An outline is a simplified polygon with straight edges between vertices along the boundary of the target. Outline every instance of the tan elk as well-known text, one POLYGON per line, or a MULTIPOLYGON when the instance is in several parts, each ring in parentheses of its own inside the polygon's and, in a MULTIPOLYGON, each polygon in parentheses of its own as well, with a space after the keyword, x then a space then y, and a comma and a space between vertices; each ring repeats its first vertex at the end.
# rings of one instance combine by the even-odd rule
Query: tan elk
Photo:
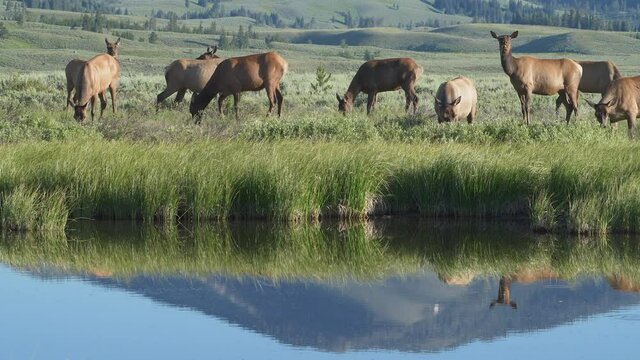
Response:
POLYGON ((460 76, 449 81, 445 82, 440 85, 434 98, 434 107, 438 117, 438 122, 456 122, 465 118, 470 125, 476 119, 477 111, 477 92, 473 80, 460 76))
POLYGON ((183 100, 187 90, 189 90, 194 93, 198 93, 202 91, 213 74, 219 63, 224 60, 215 55, 218 46, 212 47, 208 47, 206 52, 195 59, 180 59, 173 61, 170 65, 166 67, 165 74, 166 87, 161 93, 157 95, 156 110, 163 101, 172 95, 177 92, 175 102, 179 103, 183 100))
MULTIPOLYGON (((612 81, 622 77, 619 71, 614 63, 610 61, 577 61, 578 64, 582 66, 583 72, 579 86, 579 91, 583 93, 597 93, 603 95, 612 81)), ((561 105, 569 106, 565 98, 567 97, 559 96, 556 100, 556 113, 557 113, 561 105)))
POLYGON ((567 124, 570 120, 572 112, 578 117, 579 86, 582 75, 582 67, 576 62, 570 59, 541 59, 529 56, 513 57, 511 41, 518 37, 518 30, 509 35, 503 35, 499 36, 491 30, 492 37, 498 40, 500 48, 501 62, 504 71, 510 78, 511 82, 519 97, 523 119, 528 125, 530 121, 531 101, 532 94, 543 95, 552 95, 559 94, 568 103, 566 118, 567 124))
POLYGON ((283 98, 280 88, 280 82, 288 69, 288 64, 277 52, 270 52, 260 54, 231 58, 222 61, 218 66, 202 91, 191 98, 190 111, 195 122, 200 124, 202 112, 211 101, 218 95, 218 110, 221 115, 223 100, 232 94, 234 98, 234 105, 236 120, 239 114, 238 106, 241 92, 266 90, 269 103, 268 116, 277 103, 279 117, 281 114, 283 98))
POLYGON ((116 93, 119 80, 120 68, 117 58, 120 42, 120 37, 116 42, 112 43, 105 39, 109 53, 98 55, 85 62, 78 71, 76 80, 74 85, 75 89, 75 93, 73 101, 74 109, 74 118, 78 121, 82 122, 86 117, 86 107, 91 102, 91 115, 93 121, 96 97, 99 97, 101 104, 100 118, 106 106, 105 93, 108 89, 111 95, 113 113, 116 113, 116 93))
MULTIPOLYGON (((75 84, 79 71, 82 66, 86 61, 79 59, 74 59, 69 62, 65 68, 66 81, 67 91, 67 97, 66 108, 68 109, 69 105, 73 105, 71 101, 72 97, 71 95, 74 89, 75 84)), ((107 54, 117 58, 117 46, 109 45, 110 44, 107 40, 107 54)))
POLYGON ((635 77, 625 77, 615 80, 610 84, 605 93, 597 104, 586 100, 595 110, 595 115, 598 121, 605 127, 608 123, 613 123, 624 120, 627 120, 629 138, 634 138, 635 134, 635 121, 640 114, 640 76, 635 77))
POLYGON ((377 101, 377 94, 381 92, 394 91, 400 89, 404 90, 406 101, 405 111, 409 110, 410 106, 413 106, 413 113, 417 112, 418 100, 415 89, 416 82, 421 76, 423 72, 423 68, 410 58, 393 58, 368 61, 360 66, 343 97, 336 93, 339 111, 345 113, 351 111, 356 97, 361 92, 368 94, 367 109, 368 115, 374 107, 377 101))

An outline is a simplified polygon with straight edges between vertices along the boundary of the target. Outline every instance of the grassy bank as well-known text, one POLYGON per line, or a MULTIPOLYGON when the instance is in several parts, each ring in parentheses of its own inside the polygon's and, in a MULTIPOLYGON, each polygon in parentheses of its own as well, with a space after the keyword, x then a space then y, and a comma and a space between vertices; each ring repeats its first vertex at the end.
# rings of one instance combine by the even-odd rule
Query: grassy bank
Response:
POLYGON ((277 220, 309 220, 332 217, 345 219, 392 214, 416 214, 424 216, 483 217, 511 217, 528 218, 536 229, 588 233, 640 231, 640 162, 634 154, 640 150, 640 145, 627 142, 582 144, 578 142, 548 144, 492 145, 447 144, 425 145, 380 142, 346 143, 208 141, 191 143, 144 143, 98 141, 24 143, 1 146, 0 191, 3 195, 2 212, 4 228, 30 228, 20 224, 62 224, 66 218, 132 219, 166 223, 231 219, 265 218, 277 220), (48 212, 49 207, 23 205, 43 203, 44 199, 56 204, 56 211, 48 212), (24 222, 22 216, 37 220, 24 222), (54 218, 44 221, 46 215, 54 218))

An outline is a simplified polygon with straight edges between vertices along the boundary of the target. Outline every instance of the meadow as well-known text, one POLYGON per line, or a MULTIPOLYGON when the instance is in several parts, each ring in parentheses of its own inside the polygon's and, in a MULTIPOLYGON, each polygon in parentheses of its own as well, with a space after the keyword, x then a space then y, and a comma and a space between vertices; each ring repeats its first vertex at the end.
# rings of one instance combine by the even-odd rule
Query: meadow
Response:
MULTIPOLYGON (((522 125, 518 100, 499 64, 497 45, 483 35, 489 25, 465 25, 437 31, 449 37, 490 44, 485 52, 464 53, 393 50, 369 46, 325 46, 309 44, 273 43, 270 48, 279 52, 291 63, 282 85, 285 101, 284 117, 266 117, 266 94, 243 94, 239 121, 232 116, 219 116, 210 105, 201 126, 191 123, 187 99, 181 105, 167 101, 156 113, 155 96, 164 88, 163 67, 179 56, 195 57, 214 40, 211 36, 161 33, 159 44, 124 41, 121 57, 122 74, 118 115, 107 109, 104 118, 78 125, 64 108, 65 96, 63 66, 72 57, 103 51, 103 35, 40 24, 41 28, 10 27, 14 35, 0 52, 0 64, 7 70, 0 78, 0 181, 2 226, 11 230, 64 231, 69 219, 86 218, 120 220, 140 220, 169 224, 255 218, 297 222, 330 218, 359 219, 388 215, 418 215, 430 217, 503 217, 527 219, 534 230, 587 233, 634 232, 639 230, 638 161, 633 155, 640 147, 627 139, 625 124, 618 129, 600 128, 587 106, 582 106, 579 120, 568 125, 554 111, 555 97, 534 97, 532 126, 522 125), (413 56, 426 70, 417 87, 421 108, 417 115, 404 115, 402 93, 382 93, 373 116, 364 116, 364 98, 358 98, 356 111, 346 116, 338 114, 335 93, 343 93, 367 50, 379 57, 413 56), (436 124, 431 94, 441 82, 461 74, 475 79, 480 100, 477 124, 436 124), (324 90, 314 90, 315 71, 321 65, 332 75, 324 90), (21 60, 21 50, 36 55, 21 60), (67 38, 72 34, 82 47, 67 38)), ((624 34, 599 35, 622 41, 617 53, 571 54, 575 59, 613 59, 624 74, 631 74, 639 60, 626 55, 623 48, 636 40, 624 34)), ((220 55, 229 56, 268 50, 257 41, 252 49, 223 51, 220 55)), ((558 36, 557 31, 538 27, 523 27, 531 31, 542 31, 545 37, 558 36)), ((529 44, 542 41, 524 31, 523 42, 529 44)), ((586 98, 598 101, 598 95, 586 94, 586 98)), ((231 113, 231 101, 226 102, 226 113, 231 113)), ((535 56, 558 57, 556 53, 535 56)))

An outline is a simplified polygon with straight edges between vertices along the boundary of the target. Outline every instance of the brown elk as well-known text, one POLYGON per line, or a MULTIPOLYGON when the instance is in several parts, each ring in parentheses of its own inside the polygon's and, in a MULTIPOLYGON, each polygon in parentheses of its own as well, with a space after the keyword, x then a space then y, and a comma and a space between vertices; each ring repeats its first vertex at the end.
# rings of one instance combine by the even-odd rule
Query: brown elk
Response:
POLYGON ((223 100, 231 94, 234 98, 234 105, 236 120, 239 116, 238 104, 241 92, 266 90, 269 101, 268 116, 277 103, 279 117, 281 114, 283 98, 280 88, 280 81, 288 69, 288 63, 278 54, 274 52, 265 53, 226 59, 220 63, 207 83, 202 92, 193 96, 190 106, 190 112, 195 122, 200 124, 202 112, 215 96, 219 95, 218 104, 218 110, 221 115, 223 100))
POLYGON ((587 101, 595 110, 595 115, 598 121, 605 127, 608 123, 613 123, 624 120, 627 120, 629 138, 634 138, 635 134, 635 120, 640 114, 640 76, 636 77, 624 77, 613 81, 607 89, 605 93, 597 104, 587 101))
POLYGON ((530 120, 531 102, 532 94, 543 95, 552 95, 559 94, 567 103, 566 122, 570 121, 572 111, 578 117, 579 86, 582 75, 582 67, 573 60, 564 58, 560 59, 541 59, 529 56, 524 56, 517 58, 512 55, 512 49, 511 40, 518 37, 518 30, 509 35, 498 36, 495 32, 491 31, 491 36, 499 41, 501 62, 504 71, 510 78, 511 82, 519 97, 523 119, 528 125, 530 120))
POLYGON ((477 113, 477 93, 473 80, 460 76, 444 83, 440 85, 434 98, 434 106, 440 123, 445 122, 455 122, 465 118, 470 125, 475 120, 477 113))
MULTIPOLYGON (((603 95, 612 81, 622 77, 619 71, 614 63, 610 61, 577 61, 578 64, 582 66, 583 72, 579 86, 579 91, 583 93, 597 93, 603 95)), ((563 103, 567 108, 568 104, 565 97, 559 96, 556 100, 556 114, 563 103)))
POLYGON ((420 78, 423 72, 423 68, 410 58, 394 58, 390 59, 372 60, 361 65, 352 80, 343 98, 336 94, 339 111, 345 113, 351 111, 356 97, 361 92, 368 94, 367 109, 368 115, 374 107, 377 101, 377 94, 381 92, 394 91, 400 89, 404 90, 406 101, 405 111, 408 111, 411 105, 413 106, 413 113, 417 112, 418 100, 415 90, 416 81, 420 78))
MULTIPOLYGON (((69 62, 65 68, 66 81, 67 89, 67 99, 66 108, 68 109, 69 105, 73 105, 71 101, 72 97, 71 95, 74 89, 75 83, 78 76, 79 71, 82 66, 86 61, 78 59, 74 59, 69 62)), ((117 58, 117 46, 109 46, 110 43, 107 40, 107 54, 117 58)))
POLYGON ((194 93, 199 93, 205 87, 218 65, 223 60, 216 55, 217 47, 208 47, 206 52, 195 59, 179 59, 174 61, 166 68, 165 73, 166 87, 161 93, 157 95, 156 110, 163 101, 172 95, 177 92, 175 102, 179 103, 183 100, 187 90, 189 90, 194 93))
POLYGON ((83 121, 86 117, 86 107, 91 102, 91 115, 93 121, 94 115, 94 110, 96 97, 100 97, 101 107, 100 118, 106 106, 105 93, 108 89, 111 95, 113 113, 116 113, 116 92, 118 84, 120 72, 120 67, 117 60, 117 56, 120 44, 120 37, 116 42, 112 43, 105 39, 108 50, 107 54, 98 55, 85 62, 78 71, 76 80, 74 85, 75 89, 75 93, 73 101, 74 109, 74 118, 78 121, 83 121))

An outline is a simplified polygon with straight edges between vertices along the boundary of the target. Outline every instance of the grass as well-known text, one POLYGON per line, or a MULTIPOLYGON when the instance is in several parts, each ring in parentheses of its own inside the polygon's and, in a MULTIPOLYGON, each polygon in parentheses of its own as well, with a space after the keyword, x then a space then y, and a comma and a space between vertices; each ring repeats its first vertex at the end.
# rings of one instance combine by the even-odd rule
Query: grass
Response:
POLYGON ((349 219, 390 214, 419 214, 423 216, 529 218, 535 228, 552 231, 588 233, 633 232, 640 230, 638 198, 640 162, 632 155, 639 150, 637 144, 623 142, 614 144, 594 143, 583 145, 574 143, 505 145, 447 144, 409 144, 378 142, 352 143, 283 141, 273 142, 213 141, 186 143, 142 143, 93 140, 44 143, 21 143, 2 146, 3 157, 0 161, 0 192, 6 194, 19 193, 14 212, 12 202, 3 202, 3 212, 22 214, 28 224, 39 212, 23 210, 25 201, 41 194, 60 194, 71 218, 83 217, 167 223, 231 219, 270 219, 288 221, 309 220, 331 217, 349 219))

